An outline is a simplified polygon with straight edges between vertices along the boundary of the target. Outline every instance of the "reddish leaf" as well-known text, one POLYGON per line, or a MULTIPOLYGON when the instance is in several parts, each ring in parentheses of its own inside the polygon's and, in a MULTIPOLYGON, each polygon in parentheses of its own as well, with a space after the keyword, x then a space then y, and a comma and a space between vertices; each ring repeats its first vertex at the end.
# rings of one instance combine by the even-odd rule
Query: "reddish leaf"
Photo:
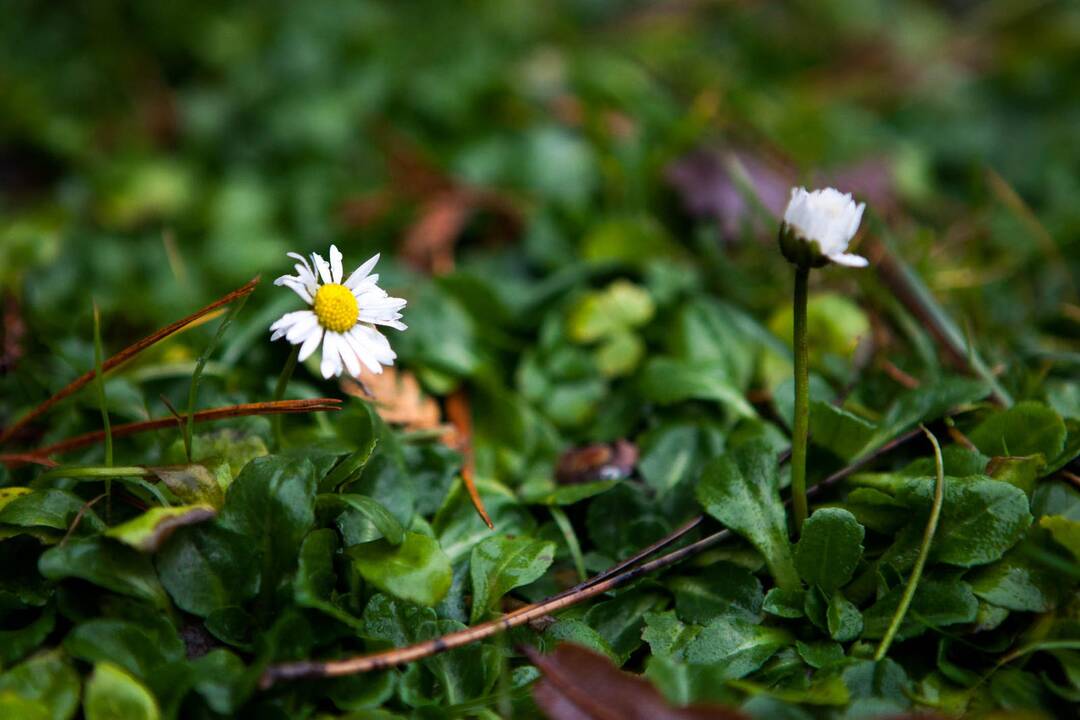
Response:
POLYGON ((603 655, 580 646, 563 643, 553 653, 545 656, 530 648, 525 650, 530 660, 543 674, 543 678, 533 686, 533 697, 540 708, 550 720, 743 720, 747 717, 739 711, 721 706, 694 705, 683 708, 672 707, 645 678, 619 670, 603 655))

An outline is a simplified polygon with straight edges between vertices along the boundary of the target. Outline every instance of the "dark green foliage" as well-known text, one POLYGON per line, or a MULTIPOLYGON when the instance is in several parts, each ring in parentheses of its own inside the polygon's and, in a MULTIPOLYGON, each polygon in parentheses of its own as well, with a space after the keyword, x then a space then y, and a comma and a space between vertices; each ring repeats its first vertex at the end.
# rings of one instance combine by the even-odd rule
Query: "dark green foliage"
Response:
MULTIPOLYGON (((112 463, 127 470, 107 481, 104 442, 53 455, 58 470, 8 457, 0 467, 0 720, 538 717, 530 688, 540 672, 518 649, 574 642, 652 683, 649 708, 718 702, 755 718, 842 720, 923 712, 948 716, 1009 711, 1068 718, 1080 701, 1080 392, 1077 317, 1080 264, 1077 8, 1069 2, 644 3, 621 0, 517 0, 302 3, 13 3, 0 19, 0 421, 4 428, 95 364, 95 303, 105 357, 261 274, 246 304, 173 335, 55 406, 0 446, 13 454, 110 427, 195 410, 269 400, 290 348, 269 341, 268 325, 302 302, 271 282, 292 267, 285 253, 342 249, 349 269, 379 251, 380 285, 407 299, 405 332, 386 329, 398 361, 444 414, 418 428, 386 424, 385 407, 320 376, 317 355, 295 368, 285 398, 342 397, 340 411, 281 417, 280 439, 268 417, 238 417, 195 425, 188 455, 181 423, 114 439, 112 463), (793 411, 791 270, 776 246, 777 218, 791 185, 830 183, 868 203, 856 249, 872 267, 814 271, 810 296, 810 487, 855 462, 859 471, 820 489, 800 538, 792 534, 786 454, 793 411), (726 527, 732 535, 707 551, 482 642, 368 674, 258 687, 263 670, 279 661, 342 658, 431 640, 559 592, 633 554, 702 513, 706 520, 662 554, 726 527), (920 423, 943 443, 944 507, 922 576, 889 650, 874 660, 911 577, 933 502, 935 463, 920 423), (563 452, 619 441, 639 455, 565 472, 563 452), (450 394, 461 392, 473 427, 449 439, 450 394), (467 459, 495 531, 478 517, 461 476, 467 459)), ((615 697, 623 675, 603 665, 615 697)))

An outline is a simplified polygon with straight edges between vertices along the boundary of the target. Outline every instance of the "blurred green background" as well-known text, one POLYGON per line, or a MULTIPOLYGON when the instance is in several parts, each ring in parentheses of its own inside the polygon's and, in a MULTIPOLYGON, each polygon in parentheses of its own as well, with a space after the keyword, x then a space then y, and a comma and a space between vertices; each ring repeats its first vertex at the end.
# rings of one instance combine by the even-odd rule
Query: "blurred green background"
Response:
MULTIPOLYGON (((757 311, 782 305, 790 279, 772 244, 775 226, 763 208, 779 209, 792 182, 832 182, 869 203, 871 233, 891 236, 893 248, 991 345, 1001 333, 1025 346, 1072 352, 1080 314, 1075 295, 1080 231, 1080 7, 1075 2, 840 0, 793 2, 736 1, 504 0, 377 2, 83 2, 68 4, 5 0, 0 27, 0 271, 8 315, 24 321, 6 332, 8 354, 45 359, 27 372, 45 387, 87 367, 91 299, 102 308, 107 344, 112 350, 261 273, 265 280, 287 271, 286 250, 321 250, 336 241, 352 264, 381 249, 390 288, 411 296, 413 313, 428 313, 414 274, 429 248, 456 242, 458 266, 477 274, 510 308, 536 277, 601 261, 625 261, 678 286, 680 263, 705 272, 711 289, 757 311)), ((258 317, 267 322, 287 304, 265 281, 249 307, 279 303, 258 317)), ((232 352, 254 361, 285 349, 250 341, 232 352)), ((35 394, 22 383, 9 389, 21 404, 35 394)))

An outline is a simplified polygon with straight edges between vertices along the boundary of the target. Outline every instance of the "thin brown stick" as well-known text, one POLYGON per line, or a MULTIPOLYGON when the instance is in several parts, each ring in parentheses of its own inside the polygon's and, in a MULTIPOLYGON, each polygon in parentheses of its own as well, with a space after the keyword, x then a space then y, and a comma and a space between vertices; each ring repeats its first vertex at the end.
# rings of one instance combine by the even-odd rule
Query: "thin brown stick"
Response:
MULTIPOLYGON (((300 661, 269 666, 260 680, 260 687, 269 689, 276 681, 320 677, 332 677, 378 670, 418 660, 490 637, 502 632, 528 623, 628 583, 646 574, 669 567, 733 537, 731 530, 723 529, 684 547, 633 567, 628 566, 680 538, 703 522, 704 516, 699 516, 686 523, 670 535, 648 547, 597 577, 538 603, 523 607, 498 619, 414 645, 332 661, 300 661)), ((854 473, 893 449, 922 434, 918 428, 894 439, 816 484, 808 490, 808 494, 817 494, 854 473)))
POLYGON ((90 510, 92 506, 107 496, 107 493, 103 493, 84 503, 80 508, 68 529, 58 545, 63 546, 68 540, 77 528, 85 514, 90 510))
MULTIPOLYGON (((261 279, 257 276, 246 284, 188 316, 162 328, 127 347, 109 358, 102 365, 102 372, 106 373, 131 359, 146 349, 196 321, 213 311, 253 292, 261 279)), ((96 375, 96 370, 90 370, 73 381, 0 432, 0 444, 4 443, 29 423, 46 412, 62 400, 72 395, 94 379, 96 375)))
POLYGON ((474 461, 472 442, 472 429, 471 414, 464 388, 460 388, 446 397, 445 404, 447 417, 456 429, 461 443, 464 460, 461 472, 462 479, 474 507, 489 529, 494 529, 494 525, 482 501, 475 482, 474 461))
MULTIPOLYGON (((241 404, 221 407, 195 412, 193 420, 199 423, 244 416, 289 414, 340 410, 341 400, 336 398, 318 398, 314 399, 271 401, 241 404)), ((105 436, 104 431, 94 431, 66 439, 25 453, 0 454, 0 462, 12 464, 22 462, 48 463, 48 456, 67 452, 101 442, 105 436)), ((161 418, 119 425, 112 428, 113 438, 119 438, 172 426, 176 423, 176 417, 161 418)))

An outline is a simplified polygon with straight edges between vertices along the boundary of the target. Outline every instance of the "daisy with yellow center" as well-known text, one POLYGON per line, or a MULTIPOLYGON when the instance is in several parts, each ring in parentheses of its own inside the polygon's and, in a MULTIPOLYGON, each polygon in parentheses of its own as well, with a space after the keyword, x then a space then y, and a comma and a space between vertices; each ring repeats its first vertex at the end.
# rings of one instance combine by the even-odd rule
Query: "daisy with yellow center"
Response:
POLYGON ((379 276, 371 273, 379 259, 378 253, 360 266, 343 281, 342 253, 332 244, 329 263, 315 252, 309 260, 296 253, 287 254, 298 261, 295 267, 297 275, 285 275, 275 280, 275 285, 288 287, 310 305, 311 309, 287 313, 270 327, 273 341, 283 337, 292 344, 300 346, 298 360, 303 362, 322 344, 321 372, 324 378, 340 376, 344 369, 354 376, 360 375, 362 365, 374 373, 381 373, 384 365, 392 365, 396 356, 388 341, 374 326, 381 325, 404 331, 408 327, 399 320, 407 300, 391 297, 377 285, 379 276))

